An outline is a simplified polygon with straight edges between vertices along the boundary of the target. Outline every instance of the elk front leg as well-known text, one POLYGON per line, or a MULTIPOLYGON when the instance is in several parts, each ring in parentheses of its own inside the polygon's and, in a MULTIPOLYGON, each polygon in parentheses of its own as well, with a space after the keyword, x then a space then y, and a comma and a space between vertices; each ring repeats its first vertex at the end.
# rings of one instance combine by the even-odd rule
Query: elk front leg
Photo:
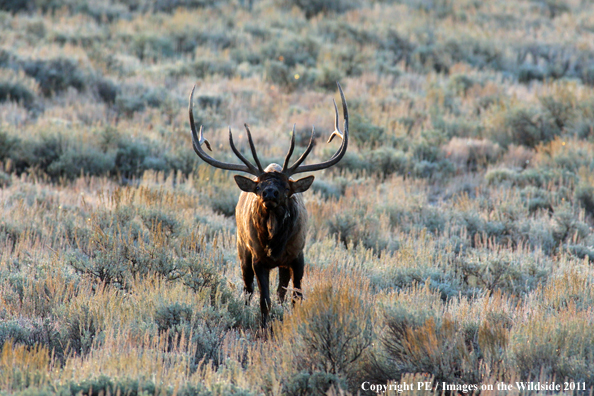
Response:
POLYGON ((246 305, 248 305, 251 300, 254 290, 253 284, 254 276, 254 272, 252 264, 252 257, 247 249, 243 249, 238 246, 238 253, 241 265, 242 273, 244 284, 244 292, 246 296, 246 305))
POLYGON ((258 284, 260 292, 261 325, 264 329, 266 326, 269 312, 271 305, 270 295, 269 290, 269 269, 258 266, 257 263, 254 263, 254 270, 258 284))
POLYGON ((284 302, 289 282, 291 279, 291 269, 288 267, 279 267, 278 278, 278 284, 277 293, 280 303, 284 302))

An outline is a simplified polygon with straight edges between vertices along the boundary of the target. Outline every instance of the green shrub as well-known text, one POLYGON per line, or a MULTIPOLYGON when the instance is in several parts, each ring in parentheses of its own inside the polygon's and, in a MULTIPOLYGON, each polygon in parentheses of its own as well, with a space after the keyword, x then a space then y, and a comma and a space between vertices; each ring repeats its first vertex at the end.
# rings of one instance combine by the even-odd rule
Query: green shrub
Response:
POLYGON ((594 386, 594 372, 590 363, 594 344, 592 333, 589 329, 592 323, 591 319, 585 311, 576 311, 575 307, 569 306, 553 311, 546 321, 531 315, 523 321, 513 326, 510 333, 509 354, 513 363, 517 368, 519 376, 524 380, 531 378, 557 378, 578 379, 586 382, 586 387, 594 386))
POLYGON ((578 219, 570 206, 565 202, 562 206, 556 207, 552 218, 554 223, 553 235, 557 242, 564 242, 569 240, 578 241, 582 240, 590 234, 590 227, 585 223, 578 219))
POLYGON ((70 351, 80 355, 87 355, 91 350, 91 349, 102 336, 100 328, 101 325, 88 306, 83 305, 65 319, 66 323, 66 342, 70 351))
POLYGON ((99 375, 98 377, 86 379, 79 382, 71 381, 66 390, 72 395, 76 395, 80 394, 87 395, 114 394, 122 394, 139 395, 141 394, 156 395, 158 389, 154 383, 148 380, 140 381, 139 380, 125 379, 116 380, 104 375, 99 375))
POLYGON ((14 344, 24 345, 31 348, 37 345, 42 345, 50 349, 55 349, 56 357, 63 357, 65 352, 63 347, 60 345, 62 340, 55 328, 55 324, 48 318, 36 321, 28 319, 8 320, 0 322, 0 348, 3 348, 6 343, 10 342, 14 344))
POLYGON ((189 70, 186 74, 192 74, 196 76, 196 78, 204 78, 208 76, 217 75, 230 78, 236 75, 237 69, 237 65, 235 62, 223 60, 214 60, 210 58, 199 58, 189 66, 189 70))
POLYGON ((585 184, 581 184, 576 187, 574 194, 575 199, 585 210, 588 215, 594 216, 594 187, 585 184))
POLYGON ((287 386, 297 388, 303 392, 303 386, 312 385, 317 391, 326 391, 330 384, 339 387, 345 384, 354 392, 360 385, 360 381, 363 374, 361 369, 368 357, 368 351, 373 339, 373 315, 364 296, 369 287, 350 280, 345 280, 336 275, 333 279, 315 287, 308 299, 296 306, 290 316, 285 316, 282 322, 276 322, 274 330, 275 340, 279 348, 286 348, 291 377, 287 379, 287 386))
POLYGON ((498 157, 501 151, 499 145, 488 140, 468 139, 453 138, 448 144, 443 147, 443 150, 447 159, 457 165, 458 168, 475 171, 479 168, 483 168, 490 163, 494 162, 498 157))
POLYGON ((523 257, 514 259, 501 255, 495 255, 484 249, 471 249, 468 255, 461 259, 460 268, 466 282, 471 286, 490 291, 502 290, 509 294, 518 295, 524 294, 534 289, 547 278, 547 269, 539 267, 539 263, 529 257, 523 257))
POLYGON ((449 173, 453 173, 453 168, 450 162, 432 162, 424 160, 413 163, 415 164, 412 167, 411 174, 416 177, 423 178, 430 178, 435 177, 439 175, 446 175, 449 173))
POLYGON ((315 82, 316 86, 320 87, 328 91, 334 92, 336 89, 336 81, 343 81, 343 73, 337 68, 335 68, 324 66, 316 77, 315 82))
POLYGON ((326 199, 333 198, 339 198, 343 193, 339 187, 331 183, 317 179, 315 179, 311 187, 312 191, 319 194, 326 199))
POLYGON ((23 63, 22 67, 26 74, 34 78, 38 83, 42 94, 47 97, 65 90, 70 87, 72 87, 78 90, 82 90, 87 87, 88 76, 79 67, 76 61, 70 58, 58 57, 58 58, 47 60, 30 60, 23 63))
POLYGON ((221 214, 228 217, 233 217, 235 214, 235 209, 237 205, 239 193, 235 194, 231 194, 227 193, 218 195, 215 193, 210 200, 210 205, 214 212, 221 214))
POLYGON ((65 150, 67 143, 67 139, 62 135, 58 133, 44 133, 40 135, 39 140, 27 140, 16 146, 8 155, 13 162, 15 171, 19 173, 23 172, 31 168, 36 168, 46 172, 48 167, 54 162, 58 160, 65 150))
POLYGON ((161 306, 156 309, 155 316, 155 321, 160 332, 172 331, 170 332, 181 335, 183 326, 191 324, 193 313, 192 308, 183 304, 175 303, 161 306))
POLYGON ((35 94, 23 84, 16 82, 0 81, 0 102, 7 101, 15 101, 21 103, 26 107, 31 107, 32 104, 35 98, 35 94))
POLYGON ((54 178, 64 177, 67 179, 72 180, 82 175, 88 175, 97 176, 110 174, 114 170, 115 164, 115 152, 103 152, 93 147, 84 146, 78 147, 70 147, 64 150, 59 157, 48 165, 46 169, 47 174, 54 178))
POLYGON ((5 173, 5 172, 0 170, 0 188, 2 188, 10 186, 11 182, 11 178, 9 174, 5 173))
POLYGON ((148 105, 148 107, 158 108, 167 100, 168 95, 164 89, 160 88, 151 89, 140 86, 135 87, 123 87, 124 93, 116 93, 115 100, 115 107, 118 113, 131 117, 135 112, 143 111, 148 105))
POLYGON ((448 88, 453 91, 460 95, 466 95, 470 88, 472 88, 477 82, 471 77, 465 74, 455 74, 450 76, 450 79, 448 83, 448 88))
POLYGON ((347 385, 344 380, 336 375, 331 373, 315 371, 311 373, 307 371, 302 371, 291 377, 285 385, 283 390, 286 394, 295 395, 309 394, 316 395, 327 395, 331 388, 338 389, 345 389, 347 385))
POLYGON ((370 168, 373 172, 379 172, 384 178, 392 174, 406 175, 409 166, 407 157, 404 152, 384 146, 370 152, 368 158, 369 158, 370 168))
POLYGON ((3 162, 12 157, 12 153, 18 148, 20 144, 20 140, 18 137, 14 136, 5 130, 0 127, 0 162, 3 162))
POLYGON ((504 131, 494 131, 493 136, 493 140, 506 147, 510 144, 524 145, 530 147, 535 147, 539 144, 548 142, 552 140, 561 133, 560 128, 548 117, 535 108, 513 108, 505 114, 502 127, 504 131))
POLYGON ((211 262, 207 260, 199 259, 200 260, 191 261, 186 269, 186 273, 183 278, 184 284, 195 292, 198 293, 208 288, 214 294, 222 284, 222 278, 214 262, 211 262))
POLYGON ((277 61, 288 67, 295 67, 297 64, 308 67, 313 67, 316 65, 319 51, 319 43, 314 39, 310 37, 304 37, 296 35, 284 35, 277 41, 272 41, 263 47, 261 53, 264 58, 277 61))
POLYGON ((534 80, 539 81, 543 81, 545 78, 545 73, 541 67, 531 64, 524 64, 519 68, 518 75, 518 81, 521 83, 528 83, 534 80))
POLYGON ((34 0, 2 0, 0 3, 0 10, 15 13, 23 11, 28 11, 32 9, 34 5, 34 0))
POLYGON ((155 61, 164 57, 173 57, 176 53, 174 44, 170 37, 152 33, 145 33, 143 34, 137 34, 133 36, 133 40, 131 44, 131 50, 141 61, 150 60, 155 61))
POLYGON ((575 108, 569 95, 561 93, 558 98, 555 96, 548 96, 540 98, 540 102, 544 109, 547 116, 551 118, 553 123, 561 130, 567 126, 576 116, 575 108))
POLYGON ((350 138, 354 140, 360 148, 375 148, 386 143, 387 137, 384 128, 372 124, 370 120, 360 113, 356 112, 349 118, 349 126, 350 138))
POLYGON ((385 381, 389 378, 398 378, 404 373, 429 373, 435 376, 435 381, 438 386, 443 382, 454 384, 470 384, 479 383, 481 379, 480 369, 481 363, 481 354, 477 340, 478 336, 478 328, 467 327, 447 317, 439 319, 430 316, 424 321, 419 324, 420 318, 416 318, 409 312, 413 307, 406 309, 390 309, 385 314, 385 320, 386 328, 382 335, 382 354, 385 360, 380 369, 386 376, 385 381))
POLYGON ((583 83, 590 86, 594 86, 594 64, 590 64, 583 70, 581 78, 583 83))
POLYGON ((541 11, 552 19, 553 19, 562 14, 571 12, 571 8, 565 1, 559 0, 531 0, 540 6, 541 11))
POLYGON ((147 143, 140 141, 131 141, 127 139, 123 139, 118 142, 118 147, 115 158, 115 170, 125 177, 139 176, 146 169, 146 160, 150 154, 150 148, 147 143))
POLYGON ((118 95, 121 91, 118 85, 110 79, 102 77, 97 80, 95 84, 98 96, 106 103, 109 104, 114 104, 118 95))
POLYGON ((358 0, 332 0, 328 1, 318 0, 283 0, 283 3, 292 6, 297 6, 305 13, 305 17, 309 19, 321 13, 325 14, 332 13, 342 13, 358 7, 360 3, 358 0))
POLYGON ((301 65, 297 65, 296 67, 290 67, 279 61, 271 61, 266 63, 265 68, 265 78, 267 82, 290 91, 300 87, 313 85, 317 79, 318 73, 317 69, 307 68, 301 65))

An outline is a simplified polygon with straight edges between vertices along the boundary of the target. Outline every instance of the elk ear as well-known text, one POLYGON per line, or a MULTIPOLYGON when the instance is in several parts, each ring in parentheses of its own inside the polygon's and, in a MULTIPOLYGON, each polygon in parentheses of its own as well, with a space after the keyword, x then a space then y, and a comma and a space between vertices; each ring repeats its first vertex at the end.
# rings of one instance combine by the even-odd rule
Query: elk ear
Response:
POLYGON ((295 181, 290 180, 289 182, 291 187, 291 194, 300 193, 307 191, 311 186, 313 182, 315 177, 313 176, 307 176, 309 177, 302 178, 295 181))
POLYGON ((252 192, 252 193, 256 191, 257 182, 256 182, 249 178, 239 175, 235 175, 234 178, 236 183, 241 190, 247 192, 252 192))

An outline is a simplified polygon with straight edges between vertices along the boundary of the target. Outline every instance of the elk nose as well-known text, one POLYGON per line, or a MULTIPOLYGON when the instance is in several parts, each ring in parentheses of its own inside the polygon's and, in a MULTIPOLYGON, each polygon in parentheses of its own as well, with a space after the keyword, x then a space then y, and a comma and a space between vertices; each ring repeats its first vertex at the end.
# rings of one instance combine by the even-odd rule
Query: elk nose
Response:
POLYGON ((269 189, 264 190, 263 194, 263 198, 266 200, 274 199, 278 198, 279 193, 277 192, 279 191, 271 188, 269 189))

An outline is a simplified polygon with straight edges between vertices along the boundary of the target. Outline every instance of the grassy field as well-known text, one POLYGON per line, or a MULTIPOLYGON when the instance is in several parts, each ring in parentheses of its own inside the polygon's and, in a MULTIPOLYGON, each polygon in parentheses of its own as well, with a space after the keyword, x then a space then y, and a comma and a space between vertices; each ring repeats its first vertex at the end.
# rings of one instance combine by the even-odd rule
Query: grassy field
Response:
POLYGON ((515 382, 562 384, 558 394, 591 394, 594 382, 594 3, 589 0, 478 1, 474 0, 156 0, 0 0, 0 241, 0 395, 324 395, 374 394, 371 385, 432 383, 436 394, 484 388, 480 394, 522 394, 515 382), (303 302, 293 307, 273 300, 271 333, 260 333, 257 297, 246 307, 236 250, 234 210, 239 193, 231 174, 206 166, 192 151, 187 112, 189 91, 196 83, 195 114, 218 159, 236 162, 226 139, 230 124, 240 151, 250 151, 242 125, 249 122, 263 163, 282 161, 296 122, 298 150, 304 150, 313 124, 319 138, 308 162, 329 158, 340 143, 324 143, 333 129, 332 97, 338 100, 336 80, 343 86, 351 114, 349 152, 335 168, 317 173, 313 187, 304 196, 309 216, 303 302), (562 391, 566 381, 581 390, 562 391))

